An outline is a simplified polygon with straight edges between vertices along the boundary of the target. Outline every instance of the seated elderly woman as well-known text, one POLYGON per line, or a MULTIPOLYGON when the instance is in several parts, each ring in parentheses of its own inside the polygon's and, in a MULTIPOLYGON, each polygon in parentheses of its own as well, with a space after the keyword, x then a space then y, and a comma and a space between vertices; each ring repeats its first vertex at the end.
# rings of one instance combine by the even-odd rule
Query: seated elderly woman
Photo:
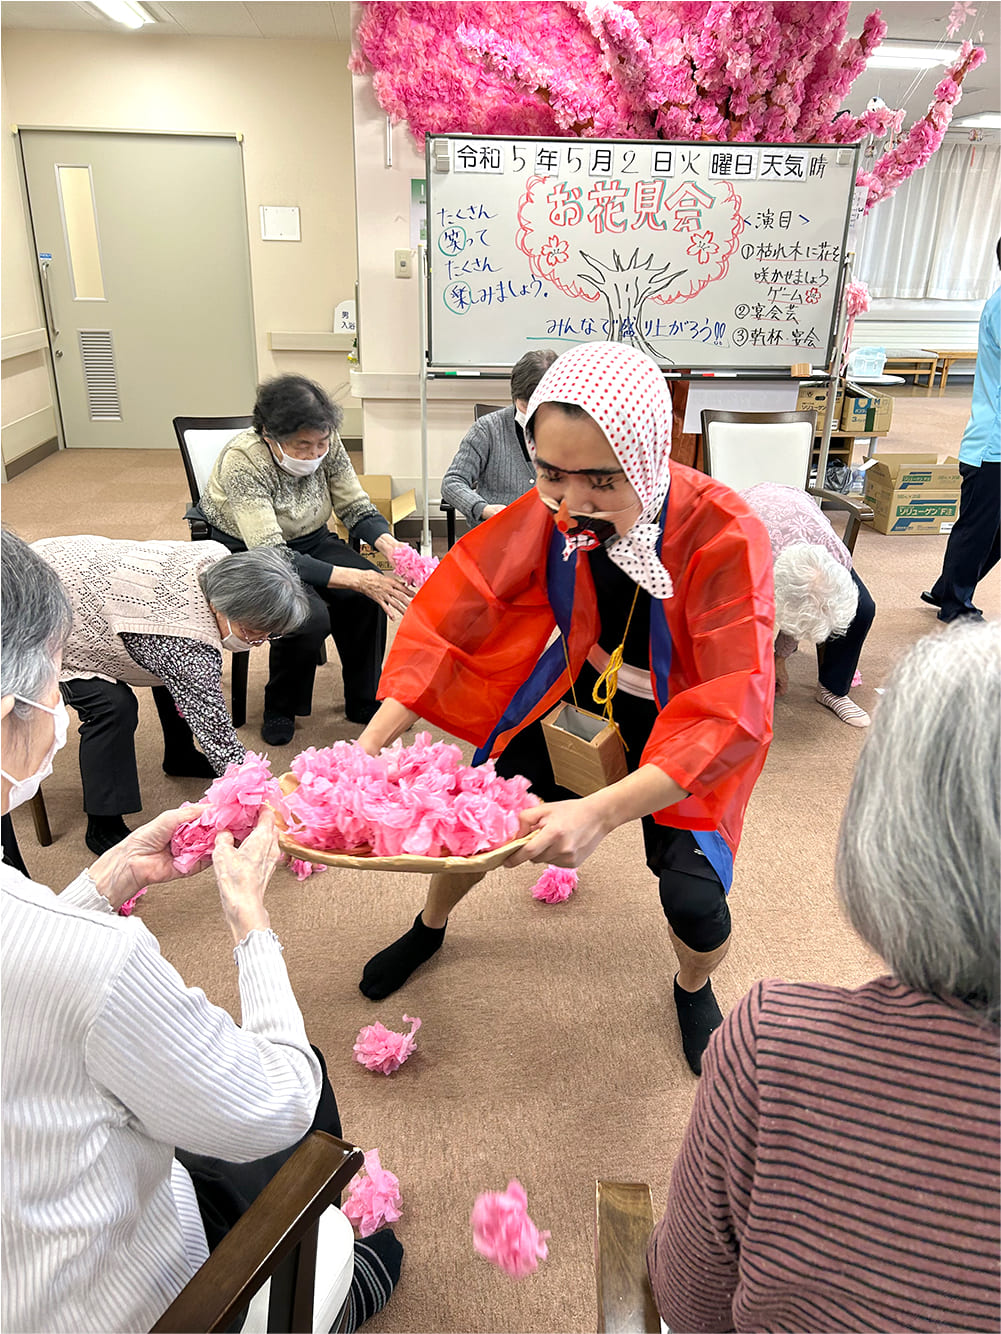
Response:
POLYGON ((261 384, 253 411, 253 428, 239 434, 221 450, 198 503, 212 530, 212 537, 234 551, 263 546, 286 547, 308 589, 310 616, 298 632, 271 646, 269 679, 265 689, 262 737, 270 745, 287 745, 294 736, 295 718, 311 713, 314 677, 326 636, 331 634, 341 661, 346 715, 349 721, 367 723, 377 709, 376 695, 386 642, 387 617, 397 618, 408 606, 411 595, 403 581, 384 573, 330 531, 327 524, 333 513, 344 524, 352 541, 363 541, 387 555, 398 544, 386 521, 361 488, 337 432, 342 415, 320 386, 299 375, 285 375, 261 384))
POLYGON ((800 488, 763 482, 740 493, 768 529, 774 561, 776 639, 775 644, 776 694, 783 695, 788 688, 787 658, 797 651, 798 640, 806 639, 817 645, 819 681, 815 698, 850 727, 868 727, 871 718, 848 694, 856 672, 862 647, 875 616, 875 603, 854 569, 851 556, 816 502, 800 488))
POLYGON ((550 349, 534 349, 520 358, 513 368, 510 383, 512 405, 480 417, 464 437, 442 480, 441 491, 443 503, 451 505, 473 525, 492 517, 535 485, 535 470, 526 444, 524 432, 528 402, 549 366, 555 361, 557 354, 550 349))
POLYGON ((841 904, 854 930, 887 963, 890 973, 854 990, 812 983, 761 982, 731 1011, 708 1048, 691 1119, 672 1178, 667 1210, 652 1239, 647 1262, 659 1311, 673 1330, 997 1330, 999 1326, 999 959, 1001 628, 974 623, 920 641, 892 673, 862 752, 841 825, 835 875, 841 904))
POLYGON ((134 743, 139 708, 132 686, 152 686, 164 736, 163 770, 172 775, 206 777, 221 774, 229 762, 241 763, 246 751, 235 733, 222 692, 222 648, 240 653, 298 628, 308 613, 307 593, 291 563, 278 551, 264 550, 234 555, 215 542, 133 542, 89 536, 42 538, 33 548, 59 575, 73 605, 73 627, 62 658, 62 697, 75 708, 81 720, 79 757, 89 849, 98 856, 130 833, 122 815, 142 809, 134 743), (195 750, 193 734, 205 753, 195 750))
MULTIPOLYGON (((5 865, 0 870, 3 921, 2 1066, 3 1279, 0 1320, 5 1331, 149 1330, 305 1133, 316 1127, 340 1136, 337 1108, 319 1053, 311 1047, 263 898, 280 853, 269 813, 237 850, 228 832, 218 838, 212 861, 239 974, 243 1026, 183 982, 139 919, 116 916, 116 909, 143 887, 175 879, 169 843, 176 828, 200 807, 165 812, 97 859, 59 895, 5 865)), ((63 647, 72 639, 73 611, 53 570, 13 534, 0 533, 2 584, 0 682, 3 759, 0 808, 3 813, 31 798, 66 738, 67 717, 57 684, 63 647)), ((356 1246, 348 1325, 355 1326, 386 1302, 401 1268, 402 1248, 389 1229, 356 1246)))

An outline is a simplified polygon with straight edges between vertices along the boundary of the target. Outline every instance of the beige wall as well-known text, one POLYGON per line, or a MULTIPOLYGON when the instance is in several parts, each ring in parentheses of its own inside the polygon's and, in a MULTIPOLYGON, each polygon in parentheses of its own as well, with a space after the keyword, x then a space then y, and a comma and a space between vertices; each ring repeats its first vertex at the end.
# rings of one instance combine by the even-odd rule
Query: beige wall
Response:
MULTIPOLYGON (((40 327, 32 248, 23 215, 10 124, 168 131, 229 131, 242 133, 259 375, 299 371, 318 380, 346 406, 346 432, 358 433, 361 405, 348 397, 347 353, 271 352, 268 331, 331 331, 335 304, 353 297, 356 272, 351 93, 347 44, 326 40, 191 38, 134 33, 103 35, 6 29, 3 34, 3 337, 40 327), (259 208, 263 204, 298 205, 303 239, 299 243, 265 242, 260 239, 259 208)), ((35 352, 4 361, 4 425, 8 422, 7 396, 18 413, 45 398, 45 354, 35 352)))
MULTIPOLYGON (((398 490, 421 487, 419 379, 421 340, 417 277, 407 280, 394 277, 394 250, 410 246, 410 181, 425 174, 425 162, 406 126, 396 126, 392 133, 392 166, 386 166, 386 118, 375 99, 369 75, 353 78, 355 171, 357 197, 360 334, 360 369, 351 373, 356 395, 363 400, 366 471, 392 474, 398 490)), ((509 401, 506 381, 461 379, 431 382, 429 390, 428 436, 430 498, 436 501, 440 493, 440 479, 473 417, 473 404, 478 401, 505 403, 509 401)))

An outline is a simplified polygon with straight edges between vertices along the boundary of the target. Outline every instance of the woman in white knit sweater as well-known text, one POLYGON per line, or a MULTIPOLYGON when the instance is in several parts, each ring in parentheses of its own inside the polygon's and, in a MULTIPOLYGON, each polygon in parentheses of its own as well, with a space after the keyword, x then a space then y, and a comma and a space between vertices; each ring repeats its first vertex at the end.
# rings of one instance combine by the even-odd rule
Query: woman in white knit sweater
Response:
MULTIPOLYGON (((143 887, 175 878, 169 845, 174 829, 199 808, 165 812, 100 857, 59 895, 5 865, 0 870, 4 938, 0 1035, 3 1105, 2 1327, 9 1331, 148 1330, 202 1263, 219 1234, 207 1240, 198 1168, 207 1156, 217 1180, 233 1162, 241 1188, 254 1161, 289 1148, 314 1125, 339 1133, 336 1106, 318 1054, 311 1047, 262 898, 279 855, 270 814, 237 850, 227 833, 218 838, 213 864, 239 975, 243 1027, 182 982, 139 919, 118 917, 116 909, 143 887), (195 1177, 174 1154, 185 1149, 195 1177)), ((56 680, 72 619, 68 602, 54 571, 14 535, 2 532, 1 812, 30 800, 66 737, 67 717, 56 680)), ((370 1270, 382 1278, 383 1303, 399 1271, 401 1248, 389 1232, 356 1259, 355 1324, 372 1310, 370 1270)))

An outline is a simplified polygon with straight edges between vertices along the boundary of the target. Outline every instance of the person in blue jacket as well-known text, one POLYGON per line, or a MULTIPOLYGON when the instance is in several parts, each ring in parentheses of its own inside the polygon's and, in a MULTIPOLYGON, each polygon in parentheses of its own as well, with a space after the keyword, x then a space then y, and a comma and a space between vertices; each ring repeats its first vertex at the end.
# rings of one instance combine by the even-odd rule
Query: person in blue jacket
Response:
MULTIPOLYGON (((938 619, 947 622, 963 616, 982 619, 982 613, 971 601, 977 585, 998 562, 1001 527, 1001 350, 998 345, 1001 328, 1001 288, 986 301, 979 325, 977 360, 970 417, 958 452, 962 481, 960 513, 948 540, 941 573, 930 592, 921 593, 922 600, 939 608, 938 619)), ((1001 267, 1001 239, 997 247, 998 262, 1001 267)))

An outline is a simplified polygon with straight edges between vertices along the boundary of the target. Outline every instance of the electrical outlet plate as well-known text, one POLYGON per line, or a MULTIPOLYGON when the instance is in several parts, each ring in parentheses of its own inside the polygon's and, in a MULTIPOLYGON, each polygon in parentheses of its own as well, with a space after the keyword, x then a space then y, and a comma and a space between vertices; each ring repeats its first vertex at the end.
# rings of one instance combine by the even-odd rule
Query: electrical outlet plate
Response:
POLYGON ((396 249, 394 256, 394 273, 397 278, 411 278, 413 264, 411 251, 407 249, 396 249))

